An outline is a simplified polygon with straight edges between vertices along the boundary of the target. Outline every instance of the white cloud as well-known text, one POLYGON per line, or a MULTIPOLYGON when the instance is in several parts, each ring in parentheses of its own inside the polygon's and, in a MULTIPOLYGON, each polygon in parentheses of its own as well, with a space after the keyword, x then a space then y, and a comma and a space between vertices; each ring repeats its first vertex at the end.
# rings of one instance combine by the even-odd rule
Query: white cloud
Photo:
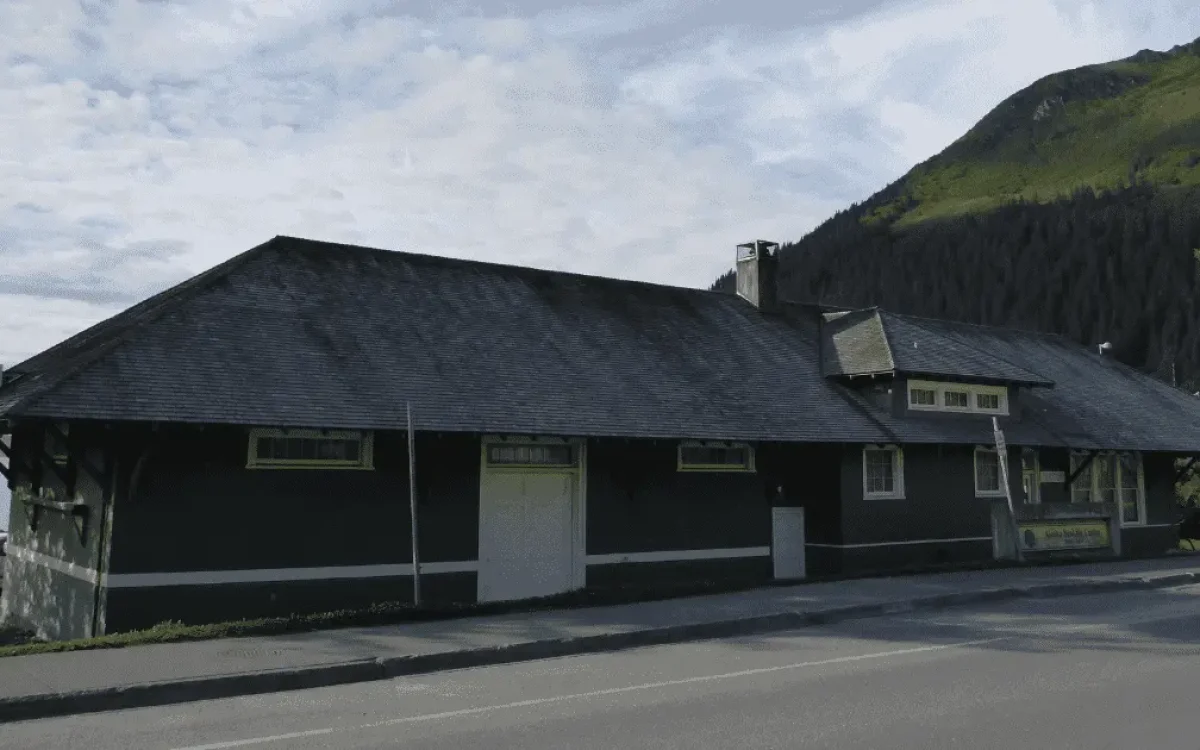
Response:
POLYGON ((952 141, 1001 98, 1047 72, 1186 41, 1200 30, 1200 12, 1188 4, 1027 0, 885 4, 885 10, 800 26, 774 18, 777 4, 749 0, 735 4, 743 23, 703 25, 710 3, 601 3, 546 11, 541 0, 512 1, 512 15, 474 18, 439 11, 403 16, 390 3, 347 5, 329 0, 75 3, 64 0, 18 0, 0 5, 10 55, 0 75, 0 362, 12 363, 145 296, 279 233, 701 286, 730 266, 733 245, 753 235, 792 240, 852 199, 860 199, 952 141), (638 41, 637 32, 651 26, 661 37, 638 41))
POLYGON ((847 181, 845 198, 861 199, 946 146, 1008 95, 1049 73, 1129 55, 1143 47, 1166 48, 1200 35, 1200 8, 1180 2, 1155 4, 1153 12, 1143 12, 1141 3, 1034 0, 939 0, 935 2, 893 4, 882 10, 819 29, 810 27, 777 30, 766 44, 745 45, 731 51, 728 32, 712 31, 708 43, 636 72, 625 84, 631 98, 656 106, 682 129, 699 116, 722 118, 729 123, 730 139, 748 146, 762 165, 804 164, 847 181), (701 107, 705 91, 720 87, 726 93, 720 111, 701 107))

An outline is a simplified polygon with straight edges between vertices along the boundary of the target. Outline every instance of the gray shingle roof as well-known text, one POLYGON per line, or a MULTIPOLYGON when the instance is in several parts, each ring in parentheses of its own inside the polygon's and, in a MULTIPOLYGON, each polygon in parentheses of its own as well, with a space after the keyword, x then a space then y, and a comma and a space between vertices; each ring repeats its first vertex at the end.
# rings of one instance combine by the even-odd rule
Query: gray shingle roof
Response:
POLYGON ((963 379, 1048 387, 1053 385, 1052 381, 1020 364, 984 348, 970 329, 950 329, 940 325, 941 321, 922 319, 872 308, 848 313, 826 313, 823 337, 824 369, 825 375, 866 375, 886 373, 963 379))
MULTIPOLYGON (((771 316, 728 294, 279 237, 142 303, 12 368, 23 376, 0 388, 0 414, 10 417, 192 422, 362 429, 404 429, 406 400, 412 400, 417 428, 428 430, 640 437, 853 442, 987 442, 991 423, 983 419, 897 419, 821 373, 830 351, 819 330, 874 317, 908 336, 908 331, 989 353, 978 360, 993 373, 1003 361, 1011 373, 1038 373, 1057 387, 1031 399, 1033 418, 1009 426, 1012 443, 1200 451, 1200 401, 1059 338, 856 311, 824 321, 816 307, 788 304, 771 316)), ((873 354, 838 348, 868 363, 873 354)))

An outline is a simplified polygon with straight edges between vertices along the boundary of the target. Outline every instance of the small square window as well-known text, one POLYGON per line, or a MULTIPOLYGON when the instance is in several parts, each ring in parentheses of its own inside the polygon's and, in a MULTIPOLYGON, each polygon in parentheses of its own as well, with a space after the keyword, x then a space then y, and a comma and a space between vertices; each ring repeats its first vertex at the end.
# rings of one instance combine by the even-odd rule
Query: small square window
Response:
POLYGON ((869 447, 864 450, 864 496, 868 498, 902 498, 904 494, 900 451, 896 448, 875 448, 869 447))
POLYGON ((969 397, 969 393, 965 391, 947 390, 944 395, 946 408, 969 408, 970 402, 969 397))
POLYGON ((914 406, 927 406, 932 407, 937 405, 937 394, 936 390, 927 388, 912 388, 910 391, 910 404, 914 406))
POLYGON ((976 405, 978 409, 988 411, 1000 411, 1000 395, 997 393, 976 393, 976 405))
POLYGON ((253 429, 250 436, 250 447, 247 468, 256 469, 272 468, 373 469, 372 433, 344 432, 332 431, 253 429))
POLYGON ((977 496, 991 496, 1003 494, 1002 478, 1000 468, 999 455, 996 450, 988 448, 978 448, 975 452, 975 490, 977 496))
POLYGON ((735 471, 750 472, 754 471, 754 459, 752 446, 742 444, 696 444, 686 443, 680 445, 678 451, 678 471, 735 471))
POLYGON ((573 467, 577 464, 575 447, 569 444, 545 443, 499 443, 488 446, 488 464, 493 466, 530 467, 573 467))

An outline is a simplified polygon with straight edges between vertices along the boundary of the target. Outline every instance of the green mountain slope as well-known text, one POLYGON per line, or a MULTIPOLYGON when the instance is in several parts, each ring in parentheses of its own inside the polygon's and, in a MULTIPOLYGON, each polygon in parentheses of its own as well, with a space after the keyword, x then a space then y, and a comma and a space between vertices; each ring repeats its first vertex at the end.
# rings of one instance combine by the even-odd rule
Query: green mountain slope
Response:
MULTIPOLYGON (((955 143, 864 202, 843 210, 780 251, 780 293, 784 298, 850 306, 878 305, 900 312, 1056 332, 1088 345, 1111 342, 1113 357, 1192 390, 1200 390, 1200 108, 1200 42, 1164 52, 1142 52, 1127 60, 1050 75, 1005 100, 955 143)), ((731 271, 716 281, 714 289, 733 291, 734 279, 731 271)))
POLYGON ((1143 180, 1158 185, 1200 185, 1200 44, 1200 40, 1165 52, 1144 51, 1125 60, 1050 75, 1003 101, 964 136, 867 203, 865 218, 907 225, 921 220, 986 210, 1013 200, 1044 201, 1067 195, 1084 186, 1100 191, 1143 180))

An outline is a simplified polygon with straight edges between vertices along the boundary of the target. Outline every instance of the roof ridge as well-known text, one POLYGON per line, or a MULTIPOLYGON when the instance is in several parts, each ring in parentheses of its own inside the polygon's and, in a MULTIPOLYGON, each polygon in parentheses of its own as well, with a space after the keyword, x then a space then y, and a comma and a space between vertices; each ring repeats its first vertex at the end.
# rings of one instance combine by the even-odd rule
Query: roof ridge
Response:
MULTIPOLYGON (((562 270, 539 268, 492 261, 470 259, 369 246, 284 235, 280 235, 273 238, 285 242, 292 242, 310 246, 331 246, 358 251, 397 256, 453 266, 485 268, 513 272, 524 275, 535 274, 550 274, 578 279, 679 291, 706 296, 715 296, 724 298, 737 297, 737 295, 722 291, 696 287, 689 287, 632 279, 627 279, 562 270)), ((281 251, 286 252, 288 248, 282 247, 281 251)))
POLYGON ((157 320, 173 312, 234 270, 276 243, 276 237, 213 266, 89 327, 54 346, 27 359, 9 370, 17 375, 45 378, 45 382, 19 401, 28 405, 86 369, 131 339, 126 334, 138 325, 157 320), (64 358, 56 361, 54 354, 65 354, 64 358), (45 363, 45 371, 37 371, 39 364, 45 363), (55 371, 56 365, 62 369, 55 371))

